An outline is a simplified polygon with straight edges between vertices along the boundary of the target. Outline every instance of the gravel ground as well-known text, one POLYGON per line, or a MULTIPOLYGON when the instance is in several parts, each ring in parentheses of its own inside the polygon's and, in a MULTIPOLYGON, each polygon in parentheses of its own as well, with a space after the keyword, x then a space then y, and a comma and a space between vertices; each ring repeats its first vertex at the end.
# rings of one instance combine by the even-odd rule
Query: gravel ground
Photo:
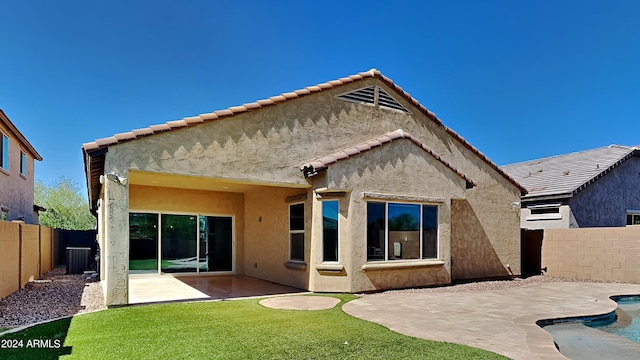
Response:
POLYGON ((100 283, 88 275, 66 275, 66 266, 59 266, 44 274, 41 280, 28 283, 24 288, 0 300, 0 328, 14 327, 31 324, 61 317, 107 309, 103 304, 103 297, 100 283))

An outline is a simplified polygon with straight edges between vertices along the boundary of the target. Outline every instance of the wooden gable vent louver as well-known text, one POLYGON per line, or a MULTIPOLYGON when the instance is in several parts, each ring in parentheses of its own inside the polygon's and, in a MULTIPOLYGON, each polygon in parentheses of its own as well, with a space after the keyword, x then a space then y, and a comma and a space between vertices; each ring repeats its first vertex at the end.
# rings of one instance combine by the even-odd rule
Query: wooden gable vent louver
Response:
POLYGON ((337 98, 342 100, 360 103, 370 104, 401 111, 405 113, 409 113, 409 111, 381 88, 378 86, 373 85, 368 87, 363 88, 337 96, 337 98))

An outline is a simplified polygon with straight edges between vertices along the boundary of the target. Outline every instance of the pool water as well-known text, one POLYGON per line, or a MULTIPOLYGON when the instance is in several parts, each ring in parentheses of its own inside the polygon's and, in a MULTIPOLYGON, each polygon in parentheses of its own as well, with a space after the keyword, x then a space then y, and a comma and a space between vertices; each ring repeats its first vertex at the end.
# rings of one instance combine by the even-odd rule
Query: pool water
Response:
POLYGON ((627 338, 635 342, 640 343, 640 296, 634 296, 630 297, 625 297, 613 298, 618 304, 618 309, 615 314, 617 316, 612 316, 608 319, 597 321, 589 321, 585 322, 585 325, 609 333, 627 338))
POLYGON ((599 360, 603 359, 630 360, 640 360, 640 296, 621 296, 611 298, 618 303, 618 309, 610 314, 579 318, 571 318, 544 320, 536 322, 551 334, 557 349, 566 357, 576 360, 599 360))

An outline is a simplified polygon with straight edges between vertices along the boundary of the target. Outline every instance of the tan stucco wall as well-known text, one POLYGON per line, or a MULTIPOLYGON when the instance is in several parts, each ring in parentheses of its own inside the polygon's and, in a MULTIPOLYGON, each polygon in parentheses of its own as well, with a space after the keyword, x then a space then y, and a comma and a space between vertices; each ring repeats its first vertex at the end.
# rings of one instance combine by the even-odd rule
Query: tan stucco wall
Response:
POLYGON ((236 257, 234 261, 236 274, 244 274, 244 263, 243 259, 244 251, 244 195, 239 193, 206 191, 135 185, 129 185, 129 202, 130 210, 142 212, 147 211, 169 213, 182 213, 232 216, 234 220, 234 245, 236 257))
MULTIPOLYGON (((465 193, 466 200, 458 215, 453 211, 442 211, 441 216, 451 216, 451 228, 458 229, 451 233, 451 257, 456 265, 450 270, 434 276, 440 281, 450 276, 457 279, 506 275, 506 263, 516 273, 520 273, 519 208, 515 212, 510 203, 520 201, 520 191, 443 129, 399 97, 394 97, 412 112, 411 114, 338 100, 335 95, 376 83, 382 86, 390 94, 395 93, 373 78, 364 81, 285 102, 281 104, 200 125, 158 134, 111 146, 106 154, 105 172, 117 172, 125 178, 130 170, 205 177, 288 186, 304 186, 309 184, 299 171, 299 166, 309 161, 401 128, 415 136, 476 182, 479 186, 465 193), (481 246, 491 258, 478 258, 473 251, 481 246)), ((115 211, 106 210, 106 244, 124 252, 126 245, 120 244, 128 238, 126 212, 120 208, 126 201, 119 201, 118 197, 126 197, 127 187, 119 187, 109 196, 108 191, 104 206, 115 211)), ((386 181, 366 183, 370 191, 414 192, 426 196, 430 189, 423 187, 404 189, 405 183, 412 187, 415 177, 398 166, 394 177, 385 172, 380 172, 376 179, 387 176, 386 181)), ((354 192, 351 196, 348 216, 350 236, 356 240, 363 225, 355 223, 366 221, 365 202, 354 192)), ((287 271, 273 276, 287 283, 299 282, 298 276, 305 276, 301 270, 294 275, 287 271)), ((379 285, 409 283, 388 271, 379 285)), ((264 200, 261 195, 245 193, 245 204, 254 204, 264 200)), ((363 274, 362 280, 353 281, 363 287, 373 286, 373 281, 363 274)), ((314 286, 322 287, 322 280, 314 275, 314 286)), ((113 273, 122 280, 122 271, 113 267, 113 273)), ((245 254, 249 256, 249 234, 246 230, 247 250, 245 254)), ((348 270, 355 274, 359 265, 353 264, 348 270)), ((256 216, 245 207, 248 219, 256 216)), ((446 172, 439 172, 446 178, 456 177, 446 172)), ((357 183, 349 181, 346 185, 357 187, 357 183)), ((380 168, 388 166, 394 163, 381 163, 380 168)), ((253 267, 253 263, 248 257, 245 262, 253 267)), ((337 171, 336 164, 329 171, 337 171)), ((339 185, 341 180, 336 178, 334 182, 339 185)), ((366 169, 357 176, 366 175, 366 169)))
POLYGON ((629 226, 625 227, 601 228, 545 229, 542 245, 542 266, 547 268, 546 275, 550 276, 590 280, 640 283, 640 226, 629 226))
MULTIPOLYGON (((445 284, 451 282, 450 269, 450 238, 451 234, 450 203, 452 198, 465 198, 466 181, 408 140, 397 140, 389 144, 331 166, 325 175, 314 182, 314 186, 332 189, 351 189, 349 195, 341 202, 348 203, 348 212, 342 212, 349 219, 340 230, 340 251, 346 252, 346 256, 340 257, 350 278, 350 292, 368 291, 389 288, 401 288, 445 284), (363 265, 367 264, 367 224, 366 211, 367 201, 380 201, 363 198, 363 193, 390 194, 390 202, 407 202, 406 198, 422 198, 422 200, 409 202, 425 203, 438 205, 439 233, 438 260, 444 263, 402 269, 364 270, 363 265)), ((340 282, 341 277, 322 275, 319 271, 314 271, 314 291, 345 291, 336 289, 333 285, 340 282)), ((319 239, 314 247, 318 254, 313 259, 321 260, 322 247, 321 222, 314 234, 319 239)), ((414 263, 412 260, 402 261, 395 260, 386 263, 401 266, 414 263)), ((381 262, 368 262, 377 264, 381 262)))
POLYGON ((19 257, 20 251, 19 244, 20 228, 19 224, 4 221, 0 221, 0 299, 6 296, 20 288, 19 277, 19 257))
POLYGON ((1 121, 0 123, 0 136, 3 134, 8 136, 9 140, 9 171, 0 168, 0 208, 8 208, 8 221, 16 220, 23 217, 25 222, 29 224, 38 224, 37 214, 33 211, 34 199, 34 159, 32 155, 22 147, 19 141, 1 121), (25 177, 20 174, 20 154, 22 150, 26 154, 27 164, 27 173, 25 177))
MULTIPOLYGON (((287 197, 308 193, 308 190, 300 189, 289 189, 264 187, 245 193, 245 274, 251 276, 304 289, 308 289, 309 279, 309 265, 304 269, 294 269, 288 268, 284 265, 289 259, 289 206, 298 202, 286 202, 287 197)), ((304 202, 305 206, 305 228, 307 232, 305 236, 305 261, 309 264, 311 239, 310 233, 312 213, 310 194, 304 202)))

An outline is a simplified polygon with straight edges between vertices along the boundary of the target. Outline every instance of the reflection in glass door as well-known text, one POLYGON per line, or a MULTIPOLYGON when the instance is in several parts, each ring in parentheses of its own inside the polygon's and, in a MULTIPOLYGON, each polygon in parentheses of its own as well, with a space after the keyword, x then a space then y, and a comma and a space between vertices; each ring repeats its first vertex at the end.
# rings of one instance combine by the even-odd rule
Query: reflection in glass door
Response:
POLYGON ((197 272, 197 216, 193 215, 183 215, 161 214, 161 272, 197 272))
POLYGON ((129 271, 134 274, 149 273, 158 273, 158 233, 157 224, 158 214, 136 213, 129 213, 129 220, 130 226, 129 235, 130 244, 129 249, 129 271))
POLYGON ((199 272, 228 271, 232 271, 233 242, 232 233, 232 217, 199 216, 200 234, 199 265, 199 272))
POLYGON ((164 214, 152 213, 129 213, 129 268, 130 274, 167 273, 229 272, 233 271, 233 217, 164 214))

